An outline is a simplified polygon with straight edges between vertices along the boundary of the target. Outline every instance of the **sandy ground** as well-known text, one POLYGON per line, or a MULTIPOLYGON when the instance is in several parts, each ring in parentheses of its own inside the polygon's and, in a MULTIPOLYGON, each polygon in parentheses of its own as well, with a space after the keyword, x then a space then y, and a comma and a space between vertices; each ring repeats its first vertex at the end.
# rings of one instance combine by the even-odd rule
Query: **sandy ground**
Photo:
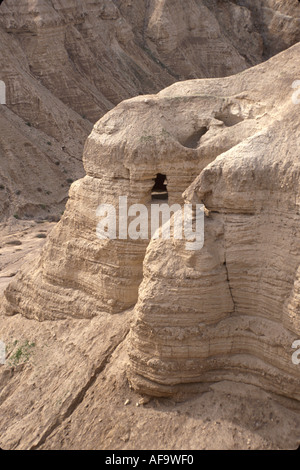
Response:
MULTIPOLYGON (((271 395, 251 385, 228 382, 202 385, 196 395, 184 395, 176 402, 169 399, 151 399, 136 394, 129 386, 126 373, 128 362, 127 340, 132 319, 132 310, 119 315, 100 314, 92 320, 68 320, 39 322, 26 319, 19 315, 11 317, 0 314, 0 339, 6 343, 6 364, 0 366, 0 447, 6 449, 56 449, 157 450, 230 449, 296 449, 300 442, 300 405, 293 401, 271 395)), ((1 232, 0 286, 1 292, 24 263, 37 256, 45 241, 45 237, 55 224, 47 222, 42 223, 30 222, 25 227, 17 224, 17 230, 1 232)))
POLYGON ((169 399, 149 399, 136 394, 129 386, 126 376, 128 362, 126 337, 132 312, 127 312, 122 315, 108 318, 99 316, 91 321, 86 320, 37 323, 20 317, 0 317, 1 336, 11 345, 18 341, 17 346, 24 349, 24 344, 34 345, 16 365, 16 346, 8 358, 8 363, 0 367, 1 388, 0 397, 1 434, 0 446, 5 449, 90 449, 129 450, 240 449, 296 449, 300 440, 300 423, 299 404, 266 393, 250 385, 223 382, 213 385, 207 384, 197 395, 184 397, 177 403, 169 399))
POLYGON ((45 242, 47 235, 52 229, 56 223, 45 221, 35 221, 17 221, 14 226, 1 227, 0 236, 0 295, 11 280, 17 273, 23 264, 27 264, 29 261, 37 256, 45 242))

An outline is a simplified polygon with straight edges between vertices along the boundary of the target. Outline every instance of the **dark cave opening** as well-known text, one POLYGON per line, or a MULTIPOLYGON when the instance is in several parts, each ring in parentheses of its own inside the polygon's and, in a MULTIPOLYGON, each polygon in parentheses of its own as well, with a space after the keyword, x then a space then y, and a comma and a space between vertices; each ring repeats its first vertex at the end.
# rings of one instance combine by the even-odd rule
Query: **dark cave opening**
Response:
POLYGON ((206 127, 202 127, 196 131, 191 135, 183 141, 181 143, 184 147, 192 149, 197 149, 200 144, 200 141, 203 136, 207 133, 209 129, 206 127))
POLYGON ((151 192, 151 197, 152 201, 161 200, 168 200, 167 180, 166 175, 158 173, 156 177, 154 185, 151 192))

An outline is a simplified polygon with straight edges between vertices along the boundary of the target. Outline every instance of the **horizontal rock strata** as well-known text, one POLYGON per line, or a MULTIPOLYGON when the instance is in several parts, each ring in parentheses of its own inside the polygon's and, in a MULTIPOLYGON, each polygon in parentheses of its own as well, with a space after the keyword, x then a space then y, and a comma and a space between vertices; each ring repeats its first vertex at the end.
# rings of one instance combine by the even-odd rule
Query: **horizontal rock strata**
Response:
POLYGON ((292 363, 292 343, 299 335, 299 289, 300 241, 298 233, 299 219, 299 107, 295 103, 292 86, 299 70, 299 44, 267 62, 235 76, 222 79, 194 80, 175 84, 156 95, 136 98, 123 102, 98 122, 88 140, 84 152, 85 177, 72 185, 69 202, 63 218, 52 232, 36 265, 19 274, 5 292, 5 306, 7 314, 19 313, 39 320, 63 318, 67 316, 91 318, 101 311, 119 312, 136 303, 135 320, 130 335, 130 358, 129 379, 136 389, 147 394, 161 396, 172 395, 186 385, 225 379, 250 383, 299 400, 299 366, 292 363), (98 205, 104 203, 117 204, 119 196, 128 196, 128 203, 151 204, 151 192, 156 174, 166 175, 169 202, 203 203, 206 207, 205 242, 202 250, 189 252, 181 240, 152 240, 147 249, 148 241, 118 240, 100 241, 96 235, 98 205))
MULTIPOLYGON (((151 240, 144 263, 144 279, 139 291, 135 324, 132 329, 130 350, 131 364, 129 375, 133 386, 141 392, 161 396, 167 396, 179 392, 184 384, 230 380, 252 383, 265 389, 300 400, 299 386, 300 368, 292 362, 293 343, 300 335, 299 273, 300 257, 299 214, 299 180, 300 174, 299 107, 293 103, 291 93, 286 93, 285 102, 278 101, 272 112, 274 119, 260 131, 220 156, 203 170, 201 174, 185 193, 186 202, 203 203, 208 211, 205 223, 205 242, 202 251, 187 252, 183 243, 176 240, 151 240)), ((298 46, 288 53, 296 56, 298 46)), ((293 71, 292 60, 287 66, 293 71)), ((290 85, 294 80, 286 78, 290 85)), ((273 89, 278 88, 275 80, 273 89)))
POLYGON ((0 145, 0 217, 3 222, 15 223, 13 216, 24 218, 59 216, 65 204, 71 182, 83 176, 82 155, 84 143, 95 122, 122 100, 141 94, 152 94, 176 81, 191 78, 226 76, 239 72, 290 46, 299 40, 299 5, 296 0, 252 2, 227 2, 196 0, 181 1, 143 0, 139 1, 99 0, 5 0, 0 5, 1 79, 6 85, 6 105, 0 105, 1 132, 0 145))

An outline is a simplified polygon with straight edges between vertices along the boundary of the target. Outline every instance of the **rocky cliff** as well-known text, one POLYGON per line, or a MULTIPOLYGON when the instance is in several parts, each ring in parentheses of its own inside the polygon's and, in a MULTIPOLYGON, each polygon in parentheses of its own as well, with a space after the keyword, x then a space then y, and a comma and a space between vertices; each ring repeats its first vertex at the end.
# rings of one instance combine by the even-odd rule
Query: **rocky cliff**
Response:
POLYGON ((225 379, 251 383, 277 393, 298 399, 299 368, 291 360, 293 342, 299 334, 298 278, 300 261, 297 229, 299 222, 298 182, 299 178, 299 111, 293 85, 299 65, 299 43, 293 47, 262 64, 234 76, 222 79, 194 80, 175 84, 156 95, 134 98, 119 105, 97 123, 86 144, 84 162, 87 176, 73 184, 65 215, 53 231, 36 266, 18 275, 5 292, 7 314, 20 313, 28 317, 43 320, 71 317, 88 318, 107 312, 120 312, 135 304, 135 322, 131 329, 129 350, 131 360, 129 374, 132 385, 141 392, 152 395, 169 395, 179 392, 182 386, 225 379), (100 203, 117 203, 118 196, 127 195, 129 202, 151 204, 151 191, 156 173, 166 174, 170 203, 182 201, 205 204, 205 243, 202 250, 189 252, 181 240, 152 240, 147 249, 147 241, 119 240, 100 241, 96 235, 96 209, 100 203))
POLYGON ((284 1, 266 0, 262 2, 189 0, 185 2, 155 0, 129 1, 61 0, 4 0, 0 7, 0 58, 1 64, 0 77, 7 85, 7 106, 0 105, 1 126, 0 205, 2 219, 42 217, 60 214, 64 207, 71 182, 84 175, 82 164, 83 145, 95 122, 122 100, 141 94, 154 93, 176 81, 191 78, 227 76, 241 71, 292 45, 299 40, 299 3, 295 0, 284 1))
MULTIPOLYGON (((205 221, 205 243, 201 251, 187 252, 184 243, 177 240, 151 240, 144 262, 144 277, 139 292, 139 299, 135 309, 136 320, 131 332, 130 348, 131 364, 130 375, 133 385, 141 392, 157 395, 171 395, 194 384, 224 380, 256 384, 265 389, 299 400, 299 366, 292 363, 293 343, 300 336, 299 309, 299 267, 300 263, 299 212, 299 153, 300 149, 299 130, 299 106, 293 102, 291 85, 294 77, 294 68, 299 50, 299 45, 262 66, 236 77, 234 99, 239 99, 239 117, 245 119, 246 108, 259 126, 253 134, 221 155, 205 168, 184 195, 186 202, 203 203, 208 212, 205 221), (276 78, 280 61, 292 73, 276 78), (265 81, 274 85, 271 94, 263 91, 265 81), (254 103, 264 114, 259 116, 252 107, 254 103), (256 74, 256 85, 250 83, 256 74)), ((202 91, 202 83, 187 84, 185 92, 191 94, 202 91)), ((169 95, 175 92, 177 85, 164 92, 169 95)), ((224 89, 223 84, 215 93, 220 96, 224 89)), ((229 79, 226 89, 232 93, 229 79)))

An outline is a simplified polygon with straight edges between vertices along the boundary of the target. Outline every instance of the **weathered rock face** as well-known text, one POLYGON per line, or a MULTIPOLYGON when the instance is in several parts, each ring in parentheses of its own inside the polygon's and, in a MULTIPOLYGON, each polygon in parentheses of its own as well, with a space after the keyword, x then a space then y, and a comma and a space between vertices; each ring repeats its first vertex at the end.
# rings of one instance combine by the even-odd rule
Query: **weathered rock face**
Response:
POLYGON ((296 46, 258 66, 228 78, 187 81, 175 84, 156 95, 141 96, 125 101, 112 110, 96 124, 86 144, 84 154, 85 177, 72 185, 65 214, 50 236, 36 265, 20 273, 5 291, 5 308, 8 315, 17 313, 40 320, 62 319, 68 317, 90 318, 101 312, 121 312, 136 303, 136 321, 131 334, 129 379, 137 390, 154 395, 171 395, 183 385, 227 379, 251 383, 272 391, 298 399, 299 368, 291 363, 292 343, 299 333, 299 238, 296 233, 299 222, 299 162, 299 109, 292 97, 292 84, 298 78, 300 45, 296 46), (186 201, 203 202, 209 212, 206 222, 205 244, 202 250, 190 253, 180 241, 151 241, 142 267, 148 241, 100 240, 96 237, 97 207, 105 202, 117 206, 119 196, 128 196, 128 204, 143 203, 150 207, 153 182, 157 174, 166 175, 170 204, 186 201))
POLYGON ((15 295, 13 285, 7 295, 14 306, 13 311, 20 308, 24 314, 42 319, 69 316, 91 317, 101 310, 120 311, 136 302, 138 289, 142 276, 142 264, 148 241, 99 241, 96 236, 96 211, 99 204, 109 203, 117 207, 119 196, 128 196, 128 205, 139 203, 151 204, 151 193, 156 173, 167 174, 170 202, 180 202, 183 191, 218 153, 232 145, 231 141, 239 138, 231 133, 218 144, 214 135, 216 130, 222 133, 221 123, 212 118, 200 117, 197 113, 198 105, 214 106, 214 102, 198 96, 187 114, 185 99, 161 99, 155 96, 147 98, 138 98, 120 105, 98 123, 88 140, 85 151, 85 164, 87 176, 73 184, 65 214, 51 236, 43 257, 35 274, 22 279, 22 295, 15 295), (204 148, 189 148, 180 144, 195 134, 195 129, 210 126, 210 130, 202 139, 204 148), (23 288, 36 291, 34 305, 23 288), (205 142, 205 138, 216 142, 216 147, 212 152, 205 142), (174 105, 178 111, 175 128, 173 123, 174 105), (132 135, 129 141, 128 128, 132 128, 132 135), (161 119, 157 120, 157 113, 162 113, 161 119))
MULTIPOLYGON (((268 118, 261 130, 220 156, 203 170, 201 174, 185 193, 186 201, 203 203, 209 212, 205 225, 205 244, 201 251, 189 253, 180 241, 153 240, 148 248, 144 264, 144 279, 139 292, 139 300, 136 307, 136 323, 132 330, 130 351, 131 359, 130 377, 135 389, 153 395, 168 395, 178 392, 183 384, 214 382, 225 379, 256 384, 263 388, 299 400, 299 366, 292 363, 292 344, 300 335, 299 275, 300 255, 299 218, 299 182, 300 172, 299 105, 292 95, 291 87, 299 59, 300 46, 298 45, 264 65, 236 77, 236 92, 242 82, 244 91, 240 97, 241 103, 261 102, 268 118), (269 83, 273 84, 271 92, 263 91, 269 83), (278 67, 285 72, 278 77, 278 67)), ((193 92, 202 90, 202 82, 193 82, 193 92)))
POLYGON ((7 107, 0 106, 1 119, 0 168, 0 205, 2 218, 8 218, 14 214, 21 217, 44 216, 61 211, 71 181, 84 176, 81 159, 84 141, 92 129, 92 124, 122 100, 144 93, 154 93, 178 80, 229 75, 239 72, 288 47, 299 40, 299 3, 295 1, 276 1, 266 0, 262 2, 189 0, 185 2, 156 0, 152 2, 147 1, 71 0, 3 0, 0 9, 0 40, 2 45, 0 53, 1 66, 0 77, 7 85, 7 107), (30 171, 30 183, 27 175, 30 171))
MULTIPOLYGON (((263 39, 264 47, 264 57, 267 58, 280 52, 299 40, 299 2, 292 0, 288 0, 284 2, 276 0, 267 0, 263 1, 257 0, 243 0, 235 2, 251 11, 251 16, 254 26, 260 33, 263 39)), ((226 8, 221 12, 226 15, 226 8)), ((240 32, 238 28, 238 35, 240 38, 240 32)))
POLYGON ((228 79, 198 80, 175 84, 157 95, 135 98, 119 105, 97 124, 87 142, 84 160, 87 177, 73 184, 65 215, 54 230, 36 267, 20 274, 5 291, 7 314, 21 313, 27 317, 42 320, 68 317, 90 317, 104 311, 117 312, 135 303, 142 276, 142 264, 147 241, 99 241, 96 236, 96 208, 101 203, 117 203, 118 196, 127 194, 129 202, 150 204, 153 180, 158 172, 167 175, 170 203, 182 202, 181 193, 200 175, 185 193, 186 201, 203 202, 210 212, 206 220, 205 245, 201 251, 189 253, 181 241, 151 241, 144 263, 144 278, 136 307, 136 321, 131 331, 129 379, 138 391, 153 395, 171 395, 187 384, 225 379, 251 383, 275 392, 298 399, 299 368, 291 362, 292 344, 299 333, 298 277, 299 271, 299 238, 296 233, 299 220, 298 182, 299 178, 299 109, 292 99, 295 74, 299 66, 299 44, 261 65, 228 79))
POLYGON ((142 275, 142 265, 148 240, 99 240, 96 235, 96 210, 99 205, 109 203, 117 207, 120 196, 128 196, 128 205, 139 203, 151 206, 151 192, 157 173, 166 175, 170 204, 183 202, 182 194, 204 168, 219 155, 236 145, 244 139, 256 133, 264 121, 267 103, 240 99, 239 93, 243 88, 242 81, 237 93, 233 92, 235 80, 231 78, 226 82, 213 80, 201 82, 185 82, 158 94, 135 98, 122 103, 100 120, 89 137, 85 148, 84 161, 87 176, 72 185, 66 212, 52 234, 37 267, 29 274, 20 274, 19 279, 11 284, 6 293, 9 302, 8 311, 12 313, 20 312, 27 316, 42 319, 62 318, 67 316, 92 317, 102 310, 119 312, 135 304, 142 275), (260 121, 254 118, 260 115, 260 121))

